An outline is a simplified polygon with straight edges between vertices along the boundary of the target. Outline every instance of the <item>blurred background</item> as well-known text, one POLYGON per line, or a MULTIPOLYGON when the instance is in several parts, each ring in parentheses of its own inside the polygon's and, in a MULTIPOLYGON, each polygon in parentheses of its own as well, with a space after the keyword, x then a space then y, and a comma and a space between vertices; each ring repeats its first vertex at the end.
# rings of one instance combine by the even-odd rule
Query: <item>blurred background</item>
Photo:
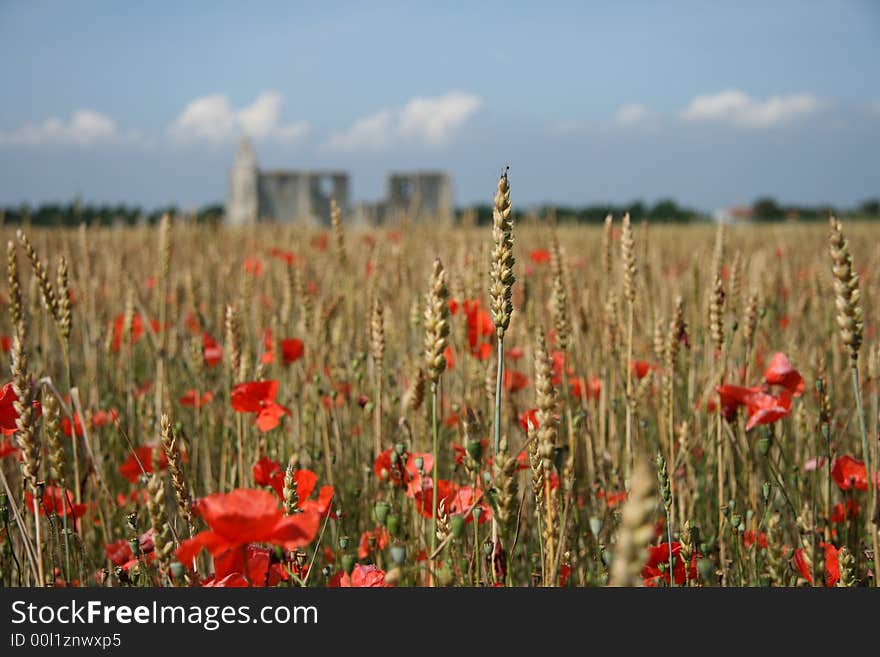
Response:
POLYGON ((624 3, 410 2, 84 2, 0 1, 0 203, 7 221, 75 222, 86 214, 104 222, 148 216, 168 207, 219 217, 230 195, 230 170, 246 136, 260 171, 344 171, 350 207, 380 207, 389 199, 389 171, 441 171, 449 178, 454 209, 489 203, 502 165, 510 164, 514 204, 520 209, 552 206, 579 219, 601 220, 608 209, 631 209, 636 216, 667 220, 710 218, 733 221, 826 218, 829 208, 848 215, 878 216, 880 192, 880 3, 871 1, 805 2, 628 2, 624 3))

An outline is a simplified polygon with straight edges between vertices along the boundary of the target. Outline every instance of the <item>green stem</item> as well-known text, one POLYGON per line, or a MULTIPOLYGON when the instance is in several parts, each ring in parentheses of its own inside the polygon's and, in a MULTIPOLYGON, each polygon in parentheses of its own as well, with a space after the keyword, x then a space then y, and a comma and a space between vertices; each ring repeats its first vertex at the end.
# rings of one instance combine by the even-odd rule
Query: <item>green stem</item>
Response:
MULTIPOLYGON (((432 514, 431 551, 432 556, 436 549, 438 511, 437 507, 438 465, 438 424, 437 420, 438 410, 438 387, 437 382, 432 382, 432 455, 433 459, 432 468, 432 506, 433 510, 432 514)), ((435 586, 434 570, 436 570, 431 563, 430 586, 435 586)))

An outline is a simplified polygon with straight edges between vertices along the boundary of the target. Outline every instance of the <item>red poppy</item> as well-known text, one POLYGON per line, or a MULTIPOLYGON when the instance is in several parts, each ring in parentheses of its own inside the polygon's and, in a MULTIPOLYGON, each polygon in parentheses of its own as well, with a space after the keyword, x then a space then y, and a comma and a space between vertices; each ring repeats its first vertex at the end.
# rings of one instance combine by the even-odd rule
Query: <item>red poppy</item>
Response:
POLYGON ((289 265, 294 265, 296 258, 294 252, 282 250, 276 247, 271 247, 268 252, 271 257, 277 258, 284 261, 289 265))
POLYGON ((231 573, 222 578, 212 577, 199 582, 201 587, 242 588, 250 587, 250 584, 244 576, 236 572, 235 573, 231 573))
POLYGON ((274 550, 261 546, 249 544, 245 549, 245 564, 246 581, 250 582, 250 586, 271 587, 289 579, 289 575, 274 550))
MULTIPOLYGON (((134 449, 134 453, 131 453, 123 464, 119 468, 120 474, 126 479, 132 483, 137 483, 142 473, 150 474, 154 471, 153 464, 153 446, 139 446, 134 449)), ((168 466, 168 461, 164 450, 160 450, 159 457, 159 467, 160 471, 165 470, 168 466)))
MULTIPOLYGON (((844 455, 835 459, 833 462, 831 474, 841 491, 847 491, 854 489, 863 491, 868 489, 868 481, 865 463, 848 455, 844 455)), ((880 485, 880 473, 875 473, 875 479, 880 485)))
POLYGON ((4 352, 8 352, 11 350, 12 342, 11 337, 7 335, 2 335, 4 336, 0 336, 0 345, 2 345, 2 349, 4 352))
POLYGON ((647 361, 641 360, 634 360, 632 364, 632 369, 633 375, 635 375, 637 379, 643 379, 653 369, 656 367, 647 361))
POLYGON ((767 535, 763 532, 757 532, 752 530, 748 530, 743 532, 742 538, 744 547, 748 549, 756 543, 761 549, 767 549, 768 547, 767 535))
POLYGON ((516 361, 520 359, 524 356, 524 352, 523 348, 519 347, 515 347, 508 350, 505 355, 506 358, 516 361))
POLYGON ((244 259, 244 269, 246 273, 251 274, 256 277, 261 276, 263 271, 263 264, 261 259, 256 256, 250 256, 244 259))
POLYGON ((385 582, 385 572, 381 570, 375 565, 366 565, 356 564, 350 576, 343 570, 338 571, 334 577, 329 581, 328 586, 333 587, 361 587, 368 588, 389 587, 390 585, 385 582))
POLYGON ((477 299, 469 299, 464 302, 464 307, 467 319, 468 337, 468 343, 471 350, 476 349, 481 338, 495 335, 495 329, 494 324, 488 312, 481 307, 481 302, 477 299))
POLYGON ((118 541, 104 546, 104 551, 109 560, 116 566, 121 566, 133 558, 133 553, 128 540, 124 539, 119 539, 118 541))
POLYGON ((598 400, 601 396, 602 382, 597 376, 592 376, 588 383, 585 377, 576 377, 570 381, 570 388, 572 396, 579 399, 583 397, 586 391, 586 399, 594 399, 598 400))
POLYGON ((209 403, 213 400, 213 392, 208 391, 200 395, 199 390, 192 389, 187 391, 187 393, 179 399, 179 403, 184 406, 191 406, 197 408, 199 408, 209 403))
POLYGON ((627 493, 625 490, 617 492, 607 492, 599 490, 596 494, 596 499, 604 499, 607 506, 610 509, 615 508, 627 500, 627 493))
POLYGON ((300 359, 304 353, 303 341, 297 338, 288 338, 280 341, 279 345, 280 345, 283 360, 285 365, 292 363, 300 359))
POLYGON ((316 251, 322 252, 326 251, 329 243, 329 237, 328 233, 322 233, 312 238, 311 244, 316 251))
POLYGON ((746 400, 746 405, 749 416, 749 420, 746 425, 746 432, 757 426, 770 424, 786 416, 791 412, 792 405, 791 394, 786 390, 784 390, 776 397, 763 392, 752 393, 746 400))
MULTIPOLYGON (((839 549, 828 543, 822 542, 818 546, 823 549, 825 554, 825 561, 824 566, 826 582, 826 586, 831 587, 835 586, 840 577, 839 570, 839 549)), ((811 571, 810 565, 807 560, 804 548, 797 548, 794 553, 794 563, 801 576, 811 584, 815 583, 814 582, 811 571)))
MULTIPOLYGON (((14 405, 18 400, 13 384, 11 382, 4 385, 0 389, 0 430, 4 436, 8 436, 13 435, 17 430, 17 422, 19 415, 14 405)), ((41 412, 41 407, 39 401, 34 400, 33 405, 38 418, 41 412)))
POLYGON ((237 384, 232 390, 231 395, 232 407, 236 412, 257 414, 256 422, 259 429, 264 432, 268 432, 278 426, 281 417, 292 414, 289 409, 274 402, 279 386, 277 379, 269 381, 256 381, 237 384))
POLYGON ((476 348, 471 351, 472 355, 479 360, 483 361, 487 360, 491 357, 494 352, 494 349, 492 344, 485 342, 479 344, 476 348))
POLYGON ((791 364, 784 353, 778 352, 773 354, 769 365, 764 374, 765 380, 768 384, 781 386, 788 390, 793 396, 797 397, 801 395, 804 389, 805 384, 803 378, 800 374, 791 364))
MULTIPOLYGON (((136 560, 132 551, 130 542, 125 539, 120 539, 113 543, 104 546, 104 551, 108 558, 114 565, 122 567, 127 570, 136 560)), ((152 530, 149 530, 141 535, 138 540, 140 553, 145 554, 152 555, 155 548, 152 536, 152 530)))
POLYGON ((777 396, 770 395, 759 388, 748 388, 740 386, 727 384, 715 387, 719 395, 724 416, 728 421, 732 421, 738 408, 742 406, 746 406, 749 418, 746 428, 747 432, 758 425, 770 424, 788 415, 791 411, 792 404, 791 395, 788 390, 784 390, 777 396))
MULTIPOLYGON (((63 433, 68 437, 72 436, 72 431, 73 429, 72 424, 69 418, 64 416, 61 423, 63 433)), ((74 412, 74 422, 76 434, 77 437, 83 437, 83 429, 80 417, 78 413, 74 412)))
POLYGON ((536 249, 531 251, 530 255, 530 259, 532 263, 539 264, 545 264, 551 262, 551 254, 549 250, 545 249, 536 249))
POLYGON ((524 411, 519 417, 519 423, 525 431, 528 431, 529 425, 530 423, 536 430, 539 426, 537 418, 537 414, 540 409, 535 408, 524 411))
MULTIPOLYGON (((670 543, 661 543, 660 545, 647 547, 648 559, 641 573, 644 585, 650 587, 656 587, 662 583, 669 584, 670 580, 669 568, 670 550, 670 543)), ((681 587, 685 582, 685 577, 689 580, 696 579, 696 554, 692 555, 691 563, 687 570, 683 561, 680 556, 681 546, 680 542, 672 542, 673 571, 676 585, 681 587)))
POLYGON ((94 428, 98 428, 114 422, 118 419, 118 411, 115 409, 105 410, 99 409, 93 413, 90 419, 91 426, 94 428))
MULTIPOLYGON (((125 326, 125 314, 118 314, 114 320, 113 333, 113 337, 111 345, 111 349, 115 352, 119 350, 123 340, 123 334, 125 326)), ((143 319, 139 313, 135 313, 132 318, 132 322, 130 330, 130 342, 132 345, 136 343, 143 337, 145 330, 145 324, 143 319)), ((160 331, 160 326, 158 320, 152 319, 148 321, 154 334, 160 331)))
POLYGON ((843 523, 849 518, 853 519, 857 518, 860 510, 858 504, 852 500, 847 500, 845 508, 843 503, 838 503, 833 507, 830 518, 830 522, 835 523, 843 523))
MULTIPOLYGON (((444 509, 448 515, 464 515, 466 524, 471 522, 473 518, 472 509, 479 506, 481 512, 479 521, 481 525, 490 520, 492 516, 491 508, 484 498, 482 489, 475 489, 471 486, 462 486, 448 480, 441 479, 437 483, 437 493, 436 502, 438 509, 441 502, 444 502, 444 509)), ((434 496, 432 482, 415 496, 416 508, 419 513, 427 518, 432 518, 434 507, 432 503, 434 496)))
MULTIPOLYGON (((317 474, 310 470, 304 469, 296 469, 293 476, 297 486, 297 507, 302 510, 315 511, 323 517, 327 515, 334 492, 333 487, 326 485, 320 488, 317 499, 309 499, 315 489, 318 479, 317 474)), ((283 499, 283 492, 285 471, 277 461, 264 457, 254 465, 252 471, 255 483, 262 486, 271 486, 278 496, 283 499)))
POLYGON ((402 455, 398 455, 394 450, 388 449, 379 454, 374 462, 373 468, 376 475, 381 481, 389 481, 398 488, 408 488, 415 481, 414 489, 420 488, 421 484, 418 480, 420 476, 415 463, 416 458, 422 458, 422 469, 426 474, 433 471, 433 456, 429 453, 410 453, 406 452, 402 455))
POLYGON ((509 392, 514 393, 524 389, 529 385, 529 378, 523 373, 513 370, 505 370, 503 374, 503 388, 509 392))
POLYGON ((560 564, 559 571, 559 588, 564 588, 571 574, 571 566, 568 564, 560 564))
MULTIPOLYGON (((86 511, 86 504, 73 504, 73 496, 71 491, 54 486, 45 486, 44 493, 39 508, 40 515, 45 515, 53 513, 59 516, 69 516, 75 519, 82 517, 86 511)), ((33 513, 34 498, 29 490, 25 493, 25 503, 27 508, 33 513)))
POLYGON ((372 532, 366 531, 362 533, 358 549, 358 559, 366 559, 375 550, 381 551, 386 548, 391 538, 388 530, 383 527, 376 527, 372 532), (373 540, 373 545, 371 548, 371 537, 373 540))
POLYGON ((203 356, 206 364, 210 367, 212 367, 220 363, 222 359, 222 349, 209 333, 205 332, 202 336, 203 356))
POLYGON ((458 301, 454 298, 450 298, 447 304, 449 311, 452 316, 456 315, 459 307, 458 301))
POLYGON ((455 365, 455 352, 452 345, 448 345, 444 351, 444 355, 446 363, 446 370, 450 370, 454 369, 455 365))
POLYGON ((279 546, 285 549, 295 549, 309 544, 315 537, 319 529, 321 519, 319 514, 311 511, 285 516, 279 508, 277 498, 267 491, 254 489, 237 489, 227 493, 215 493, 197 501, 198 512, 210 528, 183 542, 175 553, 180 563, 189 564, 204 547, 214 558, 215 577, 221 578, 235 572, 245 573, 245 555, 242 548, 251 543, 266 543, 279 546))

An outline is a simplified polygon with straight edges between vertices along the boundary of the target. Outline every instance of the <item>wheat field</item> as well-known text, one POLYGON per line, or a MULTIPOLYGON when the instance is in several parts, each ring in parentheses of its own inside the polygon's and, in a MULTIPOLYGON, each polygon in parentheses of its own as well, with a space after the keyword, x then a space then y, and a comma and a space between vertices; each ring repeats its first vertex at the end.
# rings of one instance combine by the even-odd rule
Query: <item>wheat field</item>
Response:
POLYGON ((166 217, 158 227, 56 229, 4 226, 8 279, 2 298, 3 367, 0 515, 0 576, 3 586, 874 586, 879 582, 877 484, 880 358, 880 249, 871 223, 666 226, 617 216, 596 227, 512 211, 506 175, 498 184, 493 224, 439 228, 416 216, 393 228, 349 228, 341 216, 327 229, 265 224, 239 229, 211 227, 166 217))

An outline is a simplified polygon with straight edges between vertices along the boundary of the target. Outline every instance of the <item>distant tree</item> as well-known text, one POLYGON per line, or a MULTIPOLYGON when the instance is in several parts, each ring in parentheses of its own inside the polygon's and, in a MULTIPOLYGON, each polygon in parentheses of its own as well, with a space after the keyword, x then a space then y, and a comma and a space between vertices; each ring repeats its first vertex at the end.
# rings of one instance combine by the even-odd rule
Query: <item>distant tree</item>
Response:
POLYGON ((756 200, 753 206, 753 215, 756 220, 763 221, 772 221, 782 219, 784 215, 784 211, 772 197, 765 197, 756 200))
POLYGON ((876 198, 868 199, 864 201, 859 205, 858 210, 859 214, 872 217, 880 216, 880 199, 876 198))

